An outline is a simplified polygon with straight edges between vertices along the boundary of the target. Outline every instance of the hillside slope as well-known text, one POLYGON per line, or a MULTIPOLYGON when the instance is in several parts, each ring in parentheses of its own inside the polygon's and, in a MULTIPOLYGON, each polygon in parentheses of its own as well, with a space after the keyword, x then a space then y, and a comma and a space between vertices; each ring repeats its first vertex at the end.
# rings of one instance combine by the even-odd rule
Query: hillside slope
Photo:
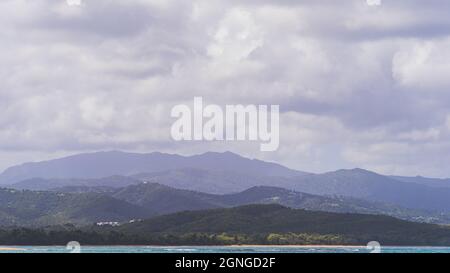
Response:
POLYGON ((276 187, 260 186, 251 188, 241 192, 233 194, 218 195, 186 190, 178 189, 155 183, 141 183, 143 184, 134 185, 118 190, 112 194, 113 197, 155 211, 159 214, 164 214, 188 210, 196 210, 216 208, 222 208, 254 204, 279 204, 287 207, 318 211, 324 211, 342 213, 356 213, 390 215, 402 219, 413 221, 441 223, 450 223, 450 215, 405 209, 400 207, 377 202, 371 202, 353 198, 339 197, 331 197, 321 196, 303 193, 276 187))
POLYGON ((341 170, 322 174, 312 175, 297 178, 293 180, 292 188, 298 191, 320 195, 330 195, 350 197, 372 201, 394 204, 400 206, 413 209, 430 210, 445 212, 450 212, 450 188, 437 188, 414 183, 403 182, 395 179, 362 169, 355 169, 351 170, 341 170))
POLYGON ((80 225, 91 224, 95 222, 126 221, 133 219, 146 218, 156 214, 149 209, 145 209, 135 205, 105 195, 92 193, 76 194, 49 192, 23 191, 7 189, 0 189, 0 226, 10 226, 14 225, 23 226, 35 226, 56 225, 70 223, 80 225))
POLYGON ((370 241, 377 240, 383 245, 450 245, 450 228, 434 225, 409 222, 386 216, 351 214, 340 214, 324 212, 314 212, 302 210, 291 209, 278 205, 250 205, 241 207, 190 212, 184 212, 157 217, 147 220, 121 226, 116 229, 127 234, 141 235, 158 233, 173 234, 201 233, 214 234, 237 234, 266 236, 270 234, 300 234, 333 235, 343 242, 365 244, 370 241))

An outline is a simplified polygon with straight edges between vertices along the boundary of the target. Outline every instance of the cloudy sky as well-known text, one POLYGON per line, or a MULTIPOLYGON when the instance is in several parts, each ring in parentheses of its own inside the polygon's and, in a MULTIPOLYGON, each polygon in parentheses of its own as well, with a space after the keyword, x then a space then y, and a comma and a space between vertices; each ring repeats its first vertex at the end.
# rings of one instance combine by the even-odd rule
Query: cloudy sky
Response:
POLYGON ((387 174, 418 175, 450 177, 450 19, 450 0, 383 0, 379 6, 376 1, 356 0, 249 0, 245 1, 223 0, 174 1, 170 0, 82 0, 82 5, 70 5, 64 0, 1 0, 0 9, 0 169, 26 161, 42 160, 81 152, 105 150, 120 150, 144 152, 159 151, 187 154, 229 150, 248 156, 282 163, 290 167, 315 172, 346 168, 361 167, 387 174), (194 96, 203 96, 206 103, 225 104, 279 104, 282 112, 280 119, 281 144, 278 152, 260 153, 258 143, 214 142, 173 142, 170 136, 170 128, 174 120, 170 116, 171 107, 180 103, 191 103, 194 96))

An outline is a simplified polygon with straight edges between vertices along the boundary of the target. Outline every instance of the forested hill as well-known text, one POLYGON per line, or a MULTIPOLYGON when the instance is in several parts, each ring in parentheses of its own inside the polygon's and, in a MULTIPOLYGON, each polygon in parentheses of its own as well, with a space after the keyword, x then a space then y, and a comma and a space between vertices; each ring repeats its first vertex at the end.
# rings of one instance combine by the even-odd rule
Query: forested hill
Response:
POLYGON ((365 245, 371 241, 378 241, 383 246, 391 245, 428 246, 450 246, 450 228, 442 226, 409 222, 386 216, 316 212, 288 208, 278 205, 251 205, 233 208, 185 212, 155 217, 147 220, 127 224, 117 227, 106 227, 92 226, 79 229, 73 226, 62 226, 38 229, 12 229, 0 230, 0 244, 7 245, 52 245, 59 244, 64 245, 68 242, 74 240, 86 245, 220 245, 247 244, 290 244, 303 245, 316 244, 339 245, 365 245))

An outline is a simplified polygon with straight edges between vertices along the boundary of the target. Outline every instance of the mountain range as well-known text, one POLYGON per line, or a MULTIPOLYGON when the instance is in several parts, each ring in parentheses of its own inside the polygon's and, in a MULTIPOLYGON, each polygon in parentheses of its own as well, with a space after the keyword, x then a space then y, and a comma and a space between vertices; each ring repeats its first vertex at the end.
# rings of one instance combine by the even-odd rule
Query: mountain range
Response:
POLYGON ((233 207, 252 204, 278 204, 292 208, 304 209, 314 211, 322 211, 342 213, 382 214, 412 221, 447 223, 450 221, 450 214, 438 213, 433 213, 426 211, 407 209, 401 207, 378 202, 373 202, 347 197, 333 197, 316 195, 299 192, 276 187, 264 186, 256 186, 238 193, 219 195, 172 188, 164 185, 146 182, 141 184, 129 186, 112 193, 112 197, 146 208, 153 209, 159 214, 166 214, 186 210, 200 210, 205 209, 233 207))
POLYGON ((422 185, 440 188, 450 188, 450 179, 429 178, 420 176, 410 177, 395 176, 391 176, 393 179, 411 183, 421 184, 422 185))
POLYGON ((53 191, 69 187, 89 188, 89 192, 96 188, 109 188, 109 189, 125 187, 130 185, 137 184, 141 183, 142 181, 130 177, 115 175, 111 176, 102 178, 89 178, 81 179, 83 178, 73 179, 49 178, 50 179, 40 178, 33 178, 27 179, 17 183, 11 185, 7 185, 8 187, 20 190, 53 191))
POLYGON ((238 193, 220 195, 173 188, 168 186, 154 183, 143 182, 121 188, 94 186, 68 186, 48 191, 38 191, 7 189, 0 190, 0 226, 40 226, 66 224, 87 225, 98 222, 124 222, 183 211, 192 211, 219 208, 227 208, 253 204, 278 204, 288 207, 316 211, 323 211, 341 213, 354 213, 378 215, 387 215, 406 220, 418 222, 441 223, 450 223, 450 214, 432 212, 408 209, 387 204, 344 197, 331 197, 308 194, 276 187, 262 186, 253 187, 238 193))
POLYGON ((36 178, 66 178, 70 179, 79 178, 100 178, 117 175, 124 175, 128 176, 134 174, 164 171, 173 169, 192 168, 196 168, 208 170, 214 170, 231 171, 244 174, 263 176, 285 176, 289 177, 305 175, 305 173, 287 168, 278 164, 266 162, 254 159, 251 160, 229 152, 221 153, 208 152, 204 154, 191 156, 184 156, 154 152, 146 154, 130 153, 115 151, 103 152, 80 154, 58 159, 48 161, 27 163, 17 166, 10 167, 0 174, 0 184, 13 184, 27 179, 36 178))
MULTIPOLYGON (((408 220, 430 222, 448 223, 447 216, 450 211, 450 188, 447 184, 448 180, 419 177, 403 177, 382 175, 362 169, 341 170, 319 174, 309 173, 290 169, 278 164, 246 158, 229 152, 221 153, 207 153, 188 157, 161 153, 138 154, 113 151, 83 154, 47 161, 23 164, 9 168, 0 175, 0 181, 3 187, 36 194, 43 191, 47 194, 92 195, 107 197, 115 201, 125 202, 124 206, 135 206, 136 215, 117 215, 117 217, 73 217, 70 213, 56 219, 63 219, 75 223, 85 223, 91 220, 126 220, 186 210, 196 210, 237 206, 248 204, 275 203, 295 208, 346 213, 361 213, 389 215, 408 220)), ((1 209, 1 214, 5 223, 42 223, 59 221, 41 220, 37 217, 32 221, 15 217, 13 212, 1 209)), ((64 208, 52 213, 60 216, 64 208)), ((94 213, 102 216, 103 211, 94 213)), ((51 213, 44 210, 41 214, 51 213)))
POLYGON ((415 183, 397 179, 361 169, 355 169, 351 170, 342 170, 321 174, 311 175, 297 179, 294 189, 304 192, 321 195, 334 195, 358 198, 370 201, 375 201, 393 204, 404 207, 415 209, 443 211, 446 212, 450 211, 450 188, 446 187, 438 187, 415 183))

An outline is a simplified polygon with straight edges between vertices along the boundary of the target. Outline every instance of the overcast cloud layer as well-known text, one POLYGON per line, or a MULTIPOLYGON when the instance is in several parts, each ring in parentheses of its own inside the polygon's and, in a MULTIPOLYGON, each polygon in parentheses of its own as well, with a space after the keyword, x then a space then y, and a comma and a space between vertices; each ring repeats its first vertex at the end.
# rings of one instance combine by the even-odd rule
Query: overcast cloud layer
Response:
POLYGON ((278 162, 297 169, 316 172, 345 168, 361 167, 387 174, 418 175, 450 177, 450 16, 450 2, 446 0, 384 0, 380 6, 369 6, 365 0, 321 1, 314 0, 214 1, 129 0, 125 1, 83 0, 81 6, 69 6, 65 0, 1 0, 0 8, 0 169, 20 162, 46 159, 79 152, 115 149, 140 152, 161 151, 185 154, 229 150, 248 156, 278 162), (170 109, 177 103, 191 103, 194 96, 203 96, 207 103, 226 104, 281 104, 281 148, 275 153, 260 153, 258 143, 208 143, 200 142, 174 143, 170 137, 170 109))

